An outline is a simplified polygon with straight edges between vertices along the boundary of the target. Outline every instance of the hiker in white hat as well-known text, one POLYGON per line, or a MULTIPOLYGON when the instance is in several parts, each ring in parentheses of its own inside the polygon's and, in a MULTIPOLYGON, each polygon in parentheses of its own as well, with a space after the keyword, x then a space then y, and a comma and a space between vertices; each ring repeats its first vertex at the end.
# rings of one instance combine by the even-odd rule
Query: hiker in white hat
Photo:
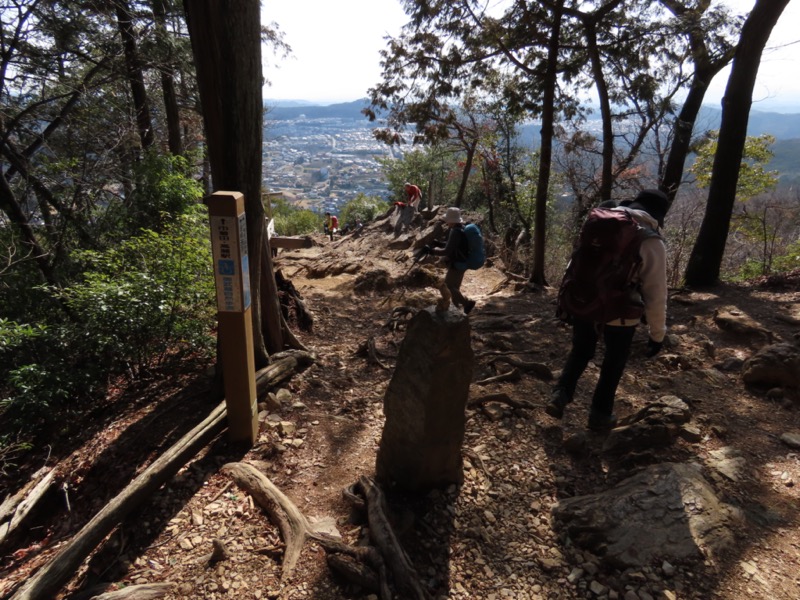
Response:
POLYGON ((465 314, 469 314, 475 306, 475 301, 467 298, 461 293, 460 289, 466 269, 465 261, 468 253, 468 241, 464 229, 464 222, 459 207, 449 207, 445 213, 444 222, 449 229, 448 238, 443 248, 434 248, 427 246, 423 247, 424 252, 437 256, 442 256, 447 267, 444 283, 450 292, 453 305, 462 308, 465 314))

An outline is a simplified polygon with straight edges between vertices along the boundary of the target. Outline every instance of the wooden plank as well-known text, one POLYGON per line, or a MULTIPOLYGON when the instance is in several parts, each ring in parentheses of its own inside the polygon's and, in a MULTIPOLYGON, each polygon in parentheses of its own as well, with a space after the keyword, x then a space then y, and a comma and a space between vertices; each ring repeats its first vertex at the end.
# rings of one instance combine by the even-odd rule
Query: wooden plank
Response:
POLYGON ((292 237, 286 236, 273 236, 269 238, 270 247, 275 248, 293 249, 306 248, 310 248, 313 244, 312 239, 308 236, 301 236, 303 237, 296 236, 292 237))

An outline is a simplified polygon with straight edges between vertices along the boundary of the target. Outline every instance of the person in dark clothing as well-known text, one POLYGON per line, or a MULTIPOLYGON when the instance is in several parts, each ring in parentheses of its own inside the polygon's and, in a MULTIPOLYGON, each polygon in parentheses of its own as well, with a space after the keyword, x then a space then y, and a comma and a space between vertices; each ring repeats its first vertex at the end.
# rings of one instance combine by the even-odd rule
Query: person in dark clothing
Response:
POLYGON ((460 290, 465 271, 456 267, 456 263, 465 259, 468 249, 467 239, 464 230, 464 222, 459 208, 451 207, 446 210, 444 221, 449 229, 447 241, 443 248, 433 248, 429 246, 424 247, 424 251, 435 256, 442 256, 447 266, 447 271, 445 277, 445 284, 451 295, 452 304, 462 308, 465 314, 469 314, 475 306, 476 302, 465 297, 460 290))
MULTIPOLYGON (((605 351, 599 377, 592 398, 588 425, 591 430, 605 430, 613 428, 617 421, 613 409, 616 391, 629 357, 636 326, 640 320, 617 320, 607 323, 589 322, 574 318, 573 323, 572 346, 561 374, 552 392, 550 400, 544 411, 553 418, 561 419, 566 405, 572 401, 579 379, 594 355, 599 338, 603 337, 605 351)), ((663 239, 656 233, 662 225, 669 206, 667 195, 656 189, 647 189, 639 193, 635 200, 622 201, 614 210, 628 211, 638 223, 651 232, 641 243, 639 252, 642 260, 636 277, 645 307, 645 316, 649 331, 647 357, 653 357, 661 350, 666 333, 667 282, 666 277, 666 250, 663 239)))

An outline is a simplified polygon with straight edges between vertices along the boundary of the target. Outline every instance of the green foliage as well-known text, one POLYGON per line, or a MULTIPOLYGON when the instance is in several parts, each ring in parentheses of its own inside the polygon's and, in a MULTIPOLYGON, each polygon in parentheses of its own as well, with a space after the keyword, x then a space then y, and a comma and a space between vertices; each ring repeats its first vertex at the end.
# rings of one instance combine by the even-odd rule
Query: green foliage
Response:
POLYGON ((377 197, 369 197, 360 192, 356 197, 345 204, 342 208, 339 215, 339 222, 341 226, 353 226, 359 221, 366 223, 373 220, 379 215, 386 212, 389 207, 389 203, 377 197))
POLYGON ((791 272, 800 268, 800 240, 797 240, 788 246, 786 253, 781 256, 775 258, 773 265, 774 272, 791 272))
POLYGON ((78 320, 91 325, 98 347, 113 358, 112 365, 125 364, 135 369, 145 366, 154 355, 162 358, 166 350, 175 346, 206 347, 214 309, 214 298, 212 264, 204 207, 196 206, 191 212, 165 224, 163 234, 148 230, 103 253, 87 251, 79 253, 80 260, 89 266, 82 281, 64 290, 60 295, 78 320))
POLYGON ((423 205, 448 205, 452 203, 457 194, 460 173, 457 163, 457 154, 438 146, 413 149, 403 154, 402 159, 378 158, 388 183, 392 201, 406 201, 404 183, 409 182, 417 185, 421 188, 423 196, 422 201, 423 205))
POLYGON ((115 234, 135 234, 141 229, 162 230, 171 215, 183 214, 193 204, 201 198, 203 191, 201 184, 192 177, 191 165, 187 157, 162 154, 151 151, 136 165, 134 176, 135 183, 128 198, 124 198, 110 208, 109 217, 115 234), (125 224, 123 229, 118 229, 116 224, 120 221, 125 224))
POLYGON ((318 231, 322 228, 322 217, 312 211, 305 209, 301 209, 291 205, 284 198, 276 198, 271 201, 271 206, 275 229, 278 235, 294 236, 307 234, 318 231))
MULTIPOLYGON (((774 171, 766 171, 765 166, 773 158, 773 153, 770 147, 776 141, 773 136, 765 134, 757 137, 747 136, 737 183, 737 198, 744 201, 774 188, 778 181, 778 173, 774 171)), ((719 131, 712 131, 696 150, 698 156, 689 171, 697 178, 697 182, 700 187, 706 187, 710 186, 714 158, 717 148, 719 131)))
POLYGON ((74 259, 85 268, 83 279, 62 289, 48 289, 49 293, 65 307, 68 317, 54 313, 47 325, 26 326, 4 321, 0 322, 0 358, 5 358, 5 379, 0 409, 20 427, 29 428, 48 420, 78 401, 90 401, 94 395, 102 391, 109 374, 123 371, 133 375, 140 373, 146 368, 189 353, 200 353, 210 357, 214 347, 211 333, 215 311, 215 298, 211 254, 205 207, 197 205, 184 215, 171 219, 163 218, 163 232, 146 231, 104 252, 88 251, 76 252, 74 259))

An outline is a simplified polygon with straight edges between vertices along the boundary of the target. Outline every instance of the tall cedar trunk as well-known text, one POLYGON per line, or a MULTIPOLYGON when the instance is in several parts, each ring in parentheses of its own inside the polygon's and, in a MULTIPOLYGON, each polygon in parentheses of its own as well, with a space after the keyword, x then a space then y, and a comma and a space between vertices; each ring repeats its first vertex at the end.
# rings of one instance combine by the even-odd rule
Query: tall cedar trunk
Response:
POLYGON ((471 172, 478 141, 474 140, 467 146, 466 151, 465 165, 462 171, 462 176, 454 206, 461 208, 463 203, 469 178, 471 172))
POLYGON ((547 285, 544 269, 545 263, 545 244, 547 203, 552 159, 552 142, 554 133, 555 103, 555 92, 557 81, 558 53, 560 41, 560 34, 563 11, 564 1, 560 0, 554 4, 552 28, 548 48, 546 72, 544 80, 540 157, 536 196, 534 227, 534 248, 533 265, 530 280, 533 284, 543 286, 547 285))
POLYGON ((170 154, 177 155, 183 155, 183 145, 181 131, 180 115, 174 79, 174 71, 172 65, 172 56, 170 52, 166 51, 168 47, 168 37, 166 27, 166 9, 163 0, 153 0, 152 7, 154 16, 157 44, 163 49, 160 66, 159 66, 164 104, 170 154))
POLYGON ((138 54, 133 28, 132 16, 127 0, 116 0, 116 10, 118 26, 124 50, 126 69, 133 99, 137 125, 140 137, 142 148, 147 149, 153 145, 154 136, 143 72, 138 54))
POLYGON ((243 192, 245 198, 256 369, 269 365, 269 354, 284 349, 278 302, 262 302, 262 271, 276 289, 270 252, 262 252, 265 239, 265 216, 261 198, 263 107, 261 95, 262 79, 260 52, 260 0, 232 0, 225 2, 210 0, 186 0, 184 4, 196 67, 207 141, 213 189, 243 192))
POLYGON ((611 103, 597 40, 597 25, 612 11, 621 4, 622 0, 615 0, 601 6, 598 10, 592 13, 587 13, 564 7, 563 12, 579 19, 585 31, 587 50, 600 107, 602 128, 601 175, 597 190, 589 200, 591 204, 598 198, 603 201, 611 198, 613 183, 614 140, 611 103))
POLYGON ((718 143, 713 165, 708 199, 704 218, 687 266, 685 281, 688 286, 710 286, 718 282, 733 210, 740 166, 745 143, 753 90, 763 50, 776 23, 789 0, 758 0, 744 23, 735 55, 722 104, 722 115, 718 143))
POLYGON ((611 106, 608 89, 603 72, 599 50, 597 46, 597 29, 595 20, 586 18, 584 22, 591 66, 596 89, 598 96, 602 121, 602 154, 601 179, 599 183, 598 198, 602 201, 610 199, 612 190, 612 175, 614 151, 614 141, 611 106))
MULTIPOLYGON (((694 126, 708 88, 715 75, 730 62, 734 55, 735 47, 713 58, 709 54, 705 39, 705 33, 700 29, 692 29, 689 33, 689 40, 695 68, 687 96, 674 123, 674 135, 662 176, 660 188, 667 194, 671 205, 682 182, 686 158, 689 152, 694 126)), ((664 5, 678 17, 686 18, 689 12, 681 2, 664 1, 664 5)), ((708 9, 706 4, 702 10, 708 9)))
POLYGON ((679 114, 675 120, 673 129, 674 135, 665 166, 660 187, 668 196, 670 205, 674 199, 683 177, 685 161, 689 152, 694 126, 706 92, 714 74, 720 70, 723 65, 711 72, 697 69, 694 74, 691 86, 679 114))

